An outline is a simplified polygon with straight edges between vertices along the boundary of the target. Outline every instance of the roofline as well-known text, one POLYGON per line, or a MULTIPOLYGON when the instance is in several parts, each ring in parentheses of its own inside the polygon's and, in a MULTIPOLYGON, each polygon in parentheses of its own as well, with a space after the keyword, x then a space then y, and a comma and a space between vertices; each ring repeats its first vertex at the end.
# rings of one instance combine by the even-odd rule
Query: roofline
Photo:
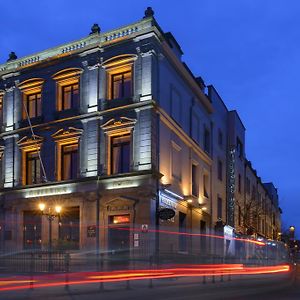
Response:
POLYGON ((235 113, 237 116, 239 120, 245 131, 246 131, 246 128, 243 123, 237 111, 238 110, 229 110, 229 113, 235 113))

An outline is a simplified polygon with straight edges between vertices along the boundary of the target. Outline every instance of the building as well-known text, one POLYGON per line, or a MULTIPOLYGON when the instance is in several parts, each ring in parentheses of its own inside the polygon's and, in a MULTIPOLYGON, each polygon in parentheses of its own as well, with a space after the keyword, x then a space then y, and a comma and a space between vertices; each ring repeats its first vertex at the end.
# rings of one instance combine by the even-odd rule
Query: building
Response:
MULTIPOLYGON (((11 52, 8 61, 0 66, 0 104, 2 122, 1 141, 1 247, 7 249, 47 248, 50 244, 68 249, 131 249, 131 253, 141 249, 150 253, 154 251, 200 252, 204 244, 183 235, 170 238, 162 234, 157 235, 157 229, 164 228, 176 232, 190 232, 205 233, 214 229, 218 219, 239 231, 245 224, 241 220, 241 214, 246 200, 245 181, 248 170, 245 155, 245 129, 236 111, 228 111, 222 100, 213 86, 206 86, 200 77, 195 77, 182 60, 182 50, 172 34, 163 32, 153 16, 153 9, 147 8, 143 20, 103 34, 96 23, 86 38, 19 59, 11 52), (175 211, 175 216, 166 220, 158 217, 158 213, 165 209, 175 211), (62 213, 55 218, 55 205, 62 207, 62 213), (43 216, 39 209, 40 202, 45 205, 43 216)), ((275 192, 266 221, 269 227, 267 237, 277 232, 280 221, 274 222, 273 216, 279 220, 277 194, 275 192)), ((269 194, 277 191, 268 186, 263 189, 269 194)), ((255 173, 252 180, 258 180, 255 173)))

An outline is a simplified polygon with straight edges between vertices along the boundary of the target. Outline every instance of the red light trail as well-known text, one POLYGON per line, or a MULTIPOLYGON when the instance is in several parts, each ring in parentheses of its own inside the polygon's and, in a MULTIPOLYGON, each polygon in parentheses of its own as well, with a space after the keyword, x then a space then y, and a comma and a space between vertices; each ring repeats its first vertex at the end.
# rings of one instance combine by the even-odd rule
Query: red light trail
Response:
MULTIPOLYGON (((213 276, 230 275, 256 275, 265 274, 284 273, 290 271, 290 266, 288 265, 267 266, 253 267, 245 266, 241 264, 218 264, 216 265, 182 265, 172 268, 128 270, 123 270, 107 272, 80 272, 68 274, 69 278, 68 285, 80 285, 96 283, 131 281, 138 280, 186 277, 213 276)), ((36 276, 34 280, 28 280, 28 277, 22 276, 16 276, 9 278, 2 278, 0 281, 0 292, 21 290, 28 289, 31 283, 33 283, 35 288, 57 287, 66 285, 65 278, 65 274, 55 274, 53 275, 44 275, 36 276)))

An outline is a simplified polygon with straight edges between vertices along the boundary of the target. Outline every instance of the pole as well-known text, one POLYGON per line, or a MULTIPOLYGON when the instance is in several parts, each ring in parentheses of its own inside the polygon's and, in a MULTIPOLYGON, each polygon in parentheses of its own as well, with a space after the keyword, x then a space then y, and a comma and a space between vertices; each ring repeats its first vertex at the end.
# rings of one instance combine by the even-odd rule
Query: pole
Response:
POLYGON ((50 216, 48 217, 49 223, 49 266, 48 271, 51 272, 53 268, 51 267, 53 267, 52 262, 52 216, 50 216))

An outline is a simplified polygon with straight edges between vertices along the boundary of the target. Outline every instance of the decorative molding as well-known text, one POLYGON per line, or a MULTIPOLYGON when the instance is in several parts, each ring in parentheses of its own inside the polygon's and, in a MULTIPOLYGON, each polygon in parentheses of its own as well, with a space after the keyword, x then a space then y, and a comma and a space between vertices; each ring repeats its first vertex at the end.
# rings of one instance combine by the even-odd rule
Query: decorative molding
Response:
POLYGON ((16 142, 20 149, 30 148, 31 149, 39 149, 44 139, 45 138, 35 135, 30 136, 32 137, 25 136, 21 138, 21 139, 16 142))
POLYGON ((83 133, 83 129, 80 129, 72 127, 68 127, 68 129, 59 129, 58 131, 51 135, 52 138, 56 140, 56 142, 58 142, 62 140, 78 140, 82 133, 83 133))
POLYGON ((23 91, 24 90, 37 88, 41 88, 41 87, 45 81, 44 79, 40 78, 32 78, 30 79, 29 79, 17 84, 17 87, 21 90, 23 91))
POLYGON ((106 131, 114 129, 128 128, 128 127, 132 128, 135 124, 137 121, 136 119, 132 119, 125 117, 121 117, 118 119, 113 118, 108 121, 102 125, 101 126, 102 129, 106 131))
POLYGON ((71 77, 79 77, 80 75, 83 71, 83 69, 79 68, 67 68, 69 69, 64 69, 59 71, 53 75, 52 74, 52 78, 56 81, 61 81, 67 79, 71 77))

